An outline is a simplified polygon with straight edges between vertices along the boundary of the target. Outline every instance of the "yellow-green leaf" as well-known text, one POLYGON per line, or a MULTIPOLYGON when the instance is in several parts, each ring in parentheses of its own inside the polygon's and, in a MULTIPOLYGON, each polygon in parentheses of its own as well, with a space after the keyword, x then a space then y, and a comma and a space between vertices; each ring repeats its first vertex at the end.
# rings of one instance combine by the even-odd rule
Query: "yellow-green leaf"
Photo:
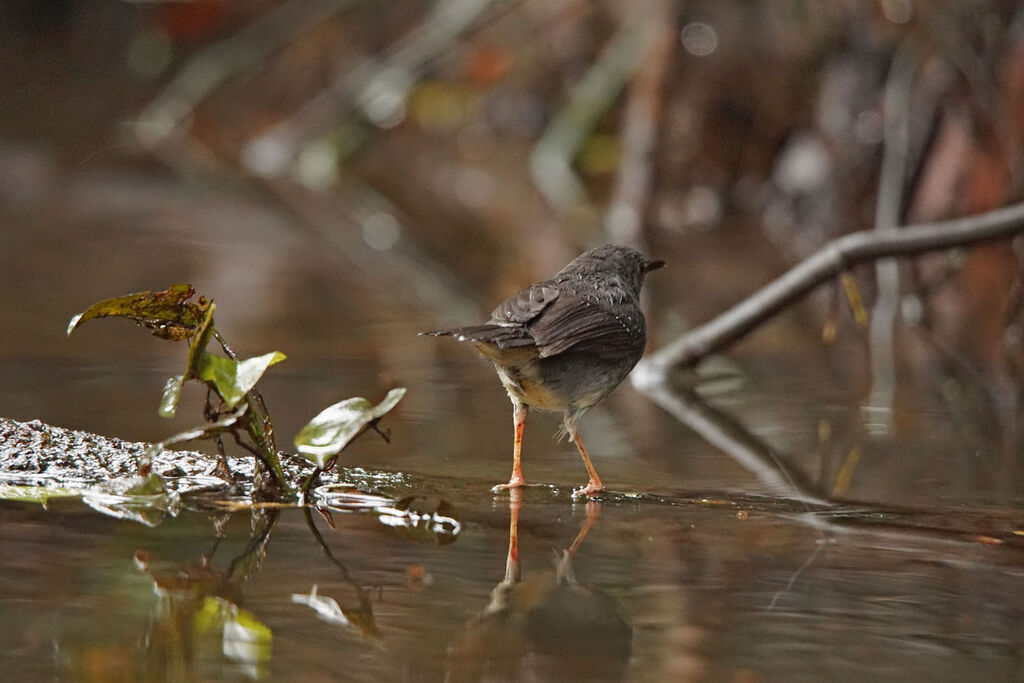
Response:
POLYGON ((158 411, 161 416, 167 418, 171 418, 175 415, 177 406, 181 393, 184 380, 184 375, 178 375, 168 379, 164 387, 158 411))
POLYGON ((358 397, 347 399, 332 405, 322 411, 301 430, 295 439, 295 445, 299 453, 322 467, 331 458, 342 450, 356 437, 371 424, 393 409, 406 393, 406 388, 391 389, 383 401, 374 407, 366 398, 358 397))
POLYGON ((67 330, 68 336, 84 322, 91 319, 106 317, 127 317, 153 331, 156 336, 174 341, 178 341, 190 338, 204 321, 211 302, 201 295, 196 303, 189 301, 196 292, 190 284, 177 284, 163 291, 156 292, 146 291, 100 301, 90 307, 70 320, 67 330))
POLYGON ((200 379, 213 385, 229 409, 235 407, 255 385, 268 367, 287 358, 283 353, 275 351, 256 357, 240 361, 204 353, 200 356, 196 370, 200 379))

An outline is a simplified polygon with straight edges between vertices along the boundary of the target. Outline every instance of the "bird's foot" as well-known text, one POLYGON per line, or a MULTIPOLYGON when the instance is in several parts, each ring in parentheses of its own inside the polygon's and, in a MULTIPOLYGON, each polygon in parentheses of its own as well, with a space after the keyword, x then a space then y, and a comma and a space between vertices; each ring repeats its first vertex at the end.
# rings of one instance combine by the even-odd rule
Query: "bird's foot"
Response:
POLYGON ((606 490, 601 482, 590 481, 586 486, 574 490, 572 495, 574 498, 581 497, 591 497, 596 494, 603 492, 606 490))
POLYGON ((515 489, 521 488, 526 486, 525 480, 520 476, 518 477, 512 477, 507 484, 499 484, 492 487, 492 492, 497 493, 504 490, 515 489))

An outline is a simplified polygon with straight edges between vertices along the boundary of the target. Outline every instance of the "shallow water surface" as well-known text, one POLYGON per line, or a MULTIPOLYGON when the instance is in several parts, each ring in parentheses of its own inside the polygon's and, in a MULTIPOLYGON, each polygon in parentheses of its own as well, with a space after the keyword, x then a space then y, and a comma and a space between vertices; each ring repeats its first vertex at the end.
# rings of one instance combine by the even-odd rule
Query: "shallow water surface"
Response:
POLYGON ((184 513, 154 528, 104 517, 73 501, 0 505, 0 670, 5 680, 573 680, 1013 680, 1021 668, 1021 553, 1013 520, 984 512, 916 514, 857 510, 812 510, 801 503, 746 496, 703 498, 680 492, 659 497, 611 495, 603 502, 580 503, 550 487, 527 488, 521 496, 483 494, 482 481, 459 487, 423 478, 406 490, 446 497, 461 525, 455 540, 404 533, 377 512, 278 510, 184 513), (512 521, 519 537, 513 553, 509 544, 512 521), (977 538, 979 524, 991 535, 977 538))

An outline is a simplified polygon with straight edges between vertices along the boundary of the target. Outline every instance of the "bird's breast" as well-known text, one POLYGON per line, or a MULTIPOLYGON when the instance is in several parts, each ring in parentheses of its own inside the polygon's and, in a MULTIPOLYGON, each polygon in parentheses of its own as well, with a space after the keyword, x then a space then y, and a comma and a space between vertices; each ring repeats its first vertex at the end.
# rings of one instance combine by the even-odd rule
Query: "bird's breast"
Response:
POLYGON ((549 389, 531 370, 530 366, 514 367, 495 365, 496 369, 500 379, 507 392, 518 401, 537 409, 557 412, 564 411, 568 406, 567 398, 558 395, 549 389))

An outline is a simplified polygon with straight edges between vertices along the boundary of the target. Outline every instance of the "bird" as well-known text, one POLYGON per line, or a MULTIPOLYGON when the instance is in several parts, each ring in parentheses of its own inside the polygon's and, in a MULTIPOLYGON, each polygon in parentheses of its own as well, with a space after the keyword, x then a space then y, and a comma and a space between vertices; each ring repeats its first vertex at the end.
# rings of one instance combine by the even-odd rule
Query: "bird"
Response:
POLYGON ((585 465, 590 480, 573 494, 586 497, 604 490, 604 486, 580 438, 578 427, 581 417, 620 384, 643 355, 646 344, 646 323, 638 301, 646 274, 664 265, 664 261, 648 259, 635 249, 609 243, 582 253, 551 277, 530 285, 498 304, 485 324, 420 333, 425 335, 453 337, 459 341, 472 343, 493 364, 513 406, 514 440, 512 473, 508 483, 495 486, 494 491, 519 488, 526 484, 520 463, 525 420, 530 408, 563 413, 559 436, 568 436, 576 446, 585 465))

